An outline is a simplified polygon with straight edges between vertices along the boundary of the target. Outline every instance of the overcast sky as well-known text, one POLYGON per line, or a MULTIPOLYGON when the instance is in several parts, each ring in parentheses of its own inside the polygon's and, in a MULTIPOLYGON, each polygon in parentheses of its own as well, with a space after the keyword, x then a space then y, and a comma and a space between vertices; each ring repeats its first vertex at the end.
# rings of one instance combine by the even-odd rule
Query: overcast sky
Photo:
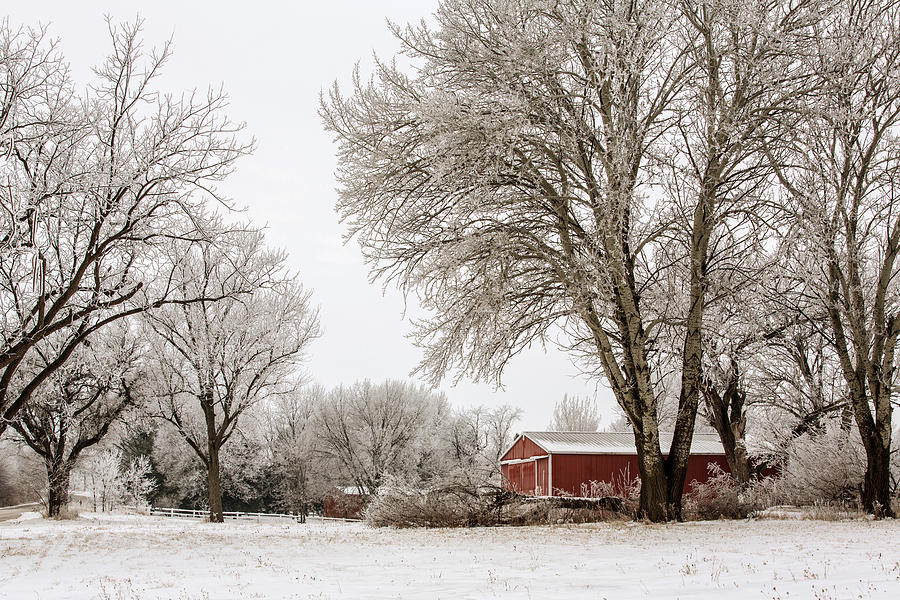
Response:
MULTIPOLYGON (((14 3, 4 7, 12 26, 45 24, 71 66, 79 85, 90 82, 90 68, 102 60, 110 47, 104 14, 118 22, 134 20, 138 15, 144 22, 145 46, 158 46, 171 36, 175 50, 160 85, 169 92, 223 85, 231 99, 230 118, 247 123, 247 132, 257 140, 257 151, 237 164, 239 169, 222 189, 246 210, 246 218, 266 227, 268 244, 288 250, 290 263, 319 304, 324 336, 313 345, 307 365, 312 377, 327 387, 362 379, 407 378, 422 356, 406 337, 411 327, 403 316, 404 300, 393 288, 383 291, 380 283, 370 284, 355 241, 343 244, 342 229, 335 213, 334 142, 323 130, 317 111, 319 92, 334 81, 347 82, 357 60, 365 73, 374 52, 385 58, 396 53, 398 46, 386 28, 385 18, 404 24, 430 18, 438 0, 318 0, 314 2, 204 2, 159 0, 149 3, 79 1, 14 3)), ((604 422, 611 421, 614 402, 610 391, 583 377, 563 353, 534 348, 512 361, 503 379, 504 390, 466 382, 441 387, 455 406, 512 404, 525 410, 519 429, 544 429, 551 418, 553 405, 564 394, 597 395, 604 422)), ((406 314, 421 314, 413 304, 406 314)))

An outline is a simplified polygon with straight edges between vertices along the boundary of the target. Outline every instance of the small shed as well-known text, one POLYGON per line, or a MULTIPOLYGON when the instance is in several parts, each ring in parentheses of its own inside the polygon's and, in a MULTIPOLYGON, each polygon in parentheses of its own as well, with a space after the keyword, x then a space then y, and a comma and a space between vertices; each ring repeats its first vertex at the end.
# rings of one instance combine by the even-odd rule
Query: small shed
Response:
MULTIPOLYGON (((637 452, 633 434, 629 432, 559 432, 532 431, 519 434, 511 446, 500 458, 503 485, 506 489, 530 496, 564 496, 591 497, 592 482, 606 482, 616 485, 629 484, 639 476, 637 452)), ((709 477, 708 464, 714 463, 729 473, 729 469, 721 442, 716 434, 695 433, 692 442, 685 487, 689 489, 691 481, 706 482, 709 477)), ((660 432, 661 448, 668 449, 671 443, 672 434, 660 432)))
POLYGON ((362 519, 362 513, 367 503, 368 498, 360 494, 358 488, 351 486, 349 487, 335 488, 323 497, 323 516, 327 518, 347 519, 356 520, 362 519))

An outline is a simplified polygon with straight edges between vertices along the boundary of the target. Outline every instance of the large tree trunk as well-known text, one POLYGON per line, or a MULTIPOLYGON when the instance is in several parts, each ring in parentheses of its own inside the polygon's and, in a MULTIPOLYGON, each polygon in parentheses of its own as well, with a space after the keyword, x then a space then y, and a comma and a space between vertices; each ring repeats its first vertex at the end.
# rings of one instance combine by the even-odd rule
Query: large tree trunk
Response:
POLYGON ((306 496, 307 495, 303 494, 300 499, 299 508, 298 514, 300 523, 306 523, 308 514, 308 508, 306 496))
POLYGON ((745 485, 749 483, 753 472, 746 449, 744 434, 746 418, 742 415, 737 422, 728 422, 723 424, 721 428, 716 428, 724 447, 726 459, 733 478, 739 485, 745 485))
POLYGON ((210 522, 222 523, 224 521, 222 501, 222 495, 220 473, 219 454, 219 450, 214 441, 211 441, 208 446, 209 459, 208 464, 208 497, 210 514, 209 517, 210 522))
MULTIPOLYGON (((848 388, 854 415, 867 457, 867 465, 862 493, 863 509, 877 517, 894 517, 890 494, 890 460, 892 409, 891 399, 894 382, 894 360, 897 338, 899 334, 894 317, 885 322, 881 319, 875 319, 885 324, 876 328, 875 334, 870 336, 864 325, 865 321, 860 312, 855 313, 856 319, 851 321, 852 338, 857 356, 852 358, 839 311, 840 301, 838 282, 842 273, 838 262, 832 259, 829 265, 830 287, 829 316, 835 338, 834 342, 848 388), (865 352, 869 350, 859 340, 871 340, 874 358, 865 352)), ((893 274, 893 261, 883 269, 883 280, 893 274)), ((883 318, 883 305, 876 303, 875 313, 883 318)), ((858 275, 850 280, 856 287, 860 287, 858 275)), ((887 282, 882 280, 882 289, 886 295, 887 282)))
POLYGON ((67 507, 69 500, 69 490, 71 467, 66 461, 48 461, 46 464, 49 485, 47 503, 48 517, 53 518, 58 518, 63 508, 67 507))
POLYGON ((726 388, 721 395, 709 381, 704 386, 703 395, 710 424, 716 429, 725 452, 726 460, 734 480, 741 485, 749 483, 752 471, 746 449, 745 439, 746 415, 744 410, 746 395, 740 384, 740 378, 736 366, 732 365, 732 373, 726 388))
POLYGON ((626 285, 616 287, 618 304, 615 317, 622 341, 622 361, 621 370, 594 311, 587 311, 588 323, 592 324, 605 373, 612 384, 618 401, 632 423, 638 457, 638 466, 641 479, 640 500, 637 517, 654 522, 663 522, 677 517, 668 498, 670 484, 660 447, 656 401, 647 354, 647 339, 643 328, 633 276, 633 266, 626 261, 626 268, 622 278, 626 281, 626 285))
POLYGON ((867 451, 867 467, 864 481, 862 497, 863 506, 866 511, 878 517, 895 517, 891 504, 890 487, 890 451, 883 446, 879 440, 874 440, 871 445, 865 444, 867 451))
POLYGON ((210 515, 210 522, 220 523, 224 522, 221 485, 219 451, 220 453, 220 444, 215 419, 214 392, 209 388, 201 399, 201 407, 204 413, 207 432, 207 458, 208 480, 208 499, 210 515))
POLYGON ((862 493, 862 502, 864 510, 878 517, 895 517, 891 504, 890 485, 890 456, 891 434, 890 425, 885 426, 877 421, 873 420, 867 402, 863 405, 860 399, 854 397, 854 406, 858 428, 866 452, 867 466, 864 478, 862 493))
POLYGON ((654 422, 653 431, 641 433, 635 429, 638 452, 638 463, 641 480, 640 497, 637 518, 644 519, 654 522, 665 522, 672 517, 667 505, 667 482, 665 464, 660 450, 658 433, 654 422))
MULTIPOLYGON (((668 507, 672 518, 682 520, 682 499, 699 403, 700 390, 703 372, 703 323, 706 298, 707 282, 708 249, 712 226, 711 217, 721 170, 717 161, 713 160, 708 165, 692 216, 689 267, 690 288, 688 312, 686 316, 686 328, 681 359, 681 388, 673 437, 666 462, 667 494, 668 507)), ((716 148, 720 145, 713 139, 707 141, 710 148, 716 148)), ((715 106, 715 100, 710 92, 710 105, 715 106)), ((710 73, 710 80, 716 80, 715 73, 710 73)))

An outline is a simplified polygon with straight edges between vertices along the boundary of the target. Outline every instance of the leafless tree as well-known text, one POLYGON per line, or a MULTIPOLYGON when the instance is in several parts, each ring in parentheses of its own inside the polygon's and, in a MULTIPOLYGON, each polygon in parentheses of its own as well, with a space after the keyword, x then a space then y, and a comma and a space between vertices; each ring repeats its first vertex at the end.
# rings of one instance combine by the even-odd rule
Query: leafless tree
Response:
POLYGON ((807 323, 798 323, 776 338, 772 339, 760 353, 753 365, 753 384, 760 402, 784 411, 793 419, 794 424, 788 433, 792 438, 810 431, 814 433, 820 430, 827 418, 839 415, 844 423, 845 428, 852 425, 852 408, 848 400, 847 387, 840 370, 839 360, 827 338, 814 326, 807 323))
MULTIPOLYGON (((132 331, 126 326, 108 327, 94 335, 77 349, 72 358, 36 388, 30 400, 10 424, 22 441, 42 459, 46 469, 48 483, 47 508, 49 517, 57 517, 67 504, 71 472, 82 453, 102 441, 113 424, 128 410, 135 407, 140 400, 139 382, 140 374, 140 347, 132 331)), ((36 365, 25 362, 19 374, 30 381, 30 373, 44 369, 47 358, 41 348, 52 343, 52 338, 47 338, 35 349, 36 365)), ((60 345, 69 341, 61 340, 60 345)))
POLYGON ((563 398, 556 403, 549 429, 557 431, 573 431, 596 432, 599 426, 600 418, 596 399, 578 396, 569 396, 565 393, 563 398))
POLYGON ((363 495, 373 495, 388 475, 421 475, 418 471, 425 466, 422 460, 428 458, 431 446, 436 445, 437 437, 436 426, 443 423, 449 412, 447 401, 442 394, 437 394, 422 386, 396 381, 387 381, 378 385, 367 380, 348 387, 338 387, 329 393, 318 416, 318 428, 323 452, 337 461, 344 473, 363 495))
POLYGON ((805 24, 805 12, 778 1, 741 11, 740 2, 633 2, 445 0, 437 11, 437 28, 393 28, 417 70, 411 76, 392 64, 380 63, 373 81, 356 80, 351 97, 334 88, 320 109, 327 127, 339 138, 340 210, 377 276, 419 293, 433 317, 418 323, 417 341, 426 349, 421 371, 436 381, 454 368, 477 379, 498 380, 510 358, 532 343, 562 340, 606 379, 631 424, 636 441, 642 485, 640 514, 654 521, 678 517, 701 384, 704 309, 720 292, 709 285, 716 272, 741 268, 742 249, 753 243, 753 208, 761 204, 759 188, 770 168, 758 145, 769 120, 791 96, 782 84, 790 75, 791 35, 805 24), (681 380, 673 441, 665 459, 659 443, 659 401, 672 377, 681 380), (663 324, 676 329, 674 350, 661 344, 663 324))
POLYGON ((304 523, 312 502, 324 496, 332 482, 332 477, 325 471, 327 462, 322 455, 320 438, 316 429, 316 416, 325 401, 325 390, 319 385, 305 385, 291 393, 274 397, 264 408, 264 420, 263 427, 278 481, 275 492, 283 509, 297 513, 304 523))
POLYGON ((890 500, 890 472, 892 398, 895 386, 895 354, 900 328, 896 261, 900 252, 900 204, 898 200, 900 169, 900 6, 893 0, 846 1, 835 2, 833 9, 817 23, 815 44, 802 58, 816 77, 815 91, 804 96, 797 119, 791 120, 771 143, 773 161, 777 166, 780 180, 797 222, 790 239, 796 259, 792 264, 804 301, 816 304, 826 312, 830 330, 827 336, 837 357, 868 461, 861 498, 866 509, 877 514, 893 515, 890 500))
POLYGON ((451 460, 447 470, 461 472, 470 476, 471 480, 483 483, 496 483, 500 472, 499 459, 513 441, 513 426, 521 417, 522 411, 507 404, 491 409, 481 406, 457 412, 442 432, 447 448, 446 452, 451 460))
POLYGON ((94 71, 96 79, 87 92, 78 92, 67 68, 44 30, 12 29, 7 21, 0 23, 0 249, 0 434, 42 383, 64 364, 90 335, 112 321, 172 302, 183 302, 167 284, 173 270, 166 251, 173 240, 196 241, 210 238, 202 206, 210 198, 224 201, 213 186, 230 172, 236 159, 250 150, 250 145, 236 139, 241 128, 221 115, 227 99, 221 91, 193 92, 182 96, 162 95, 153 88, 171 51, 168 43, 158 51, 145 52, 140 41, 140 23, 118 26, 110 24, 111 54, 94 71), (36 347, 49 337, 61 338, 68 342, 14 393, 9 388, 21 366, 30 361, 36 347))
POLYGON ((158 400, 158 416, 172 424, 201 461, 208 472, 208 493, 211 522, 223 521, 220 467, 220 451, 235 431, 242 414, 262 399, 288 391, 293 373, 311 342, 319 335, 317 311, 310 306, 310 294, 292 277, 285 273, 283 253, 265 250, 261 232, 249 230, 228 234, 221 245, 197 248, 183 261, 174 284, 184 296, 225 298, 214 302, 205 301, 164 307, 150 314, 147 322, 154 335, 158 400))

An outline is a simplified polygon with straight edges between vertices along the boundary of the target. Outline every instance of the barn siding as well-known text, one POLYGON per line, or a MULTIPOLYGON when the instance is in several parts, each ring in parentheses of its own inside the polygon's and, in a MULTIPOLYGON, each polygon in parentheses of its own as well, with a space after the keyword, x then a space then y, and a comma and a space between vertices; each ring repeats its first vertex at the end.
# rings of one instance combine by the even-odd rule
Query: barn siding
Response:
MULTIPOLYGON (((553 481, 554 495, 565 494, 577 496, 590 496, 590 481, 601 481, 612 482, 618 491, 628 481, 633 481, 639 474, 637 455, 579 455, 553 454, 553 481)), ((692 455, 689 460, 685 487, 685 491, 690 491, 692 481, 704 482, 709 479, 707 468, 709 463, 715 463, 728 473, 728 466, 724 456, 716 455, 692 455)))
POLYGON ((545 496, 550 495, 548 486, 549 464, 549 458, 545 457, 543 458, 539 458, 534 462, 536 471, 536 481, 535 496, 545 496))
POLYGON ((638 475, 638 468, 637 457, 633 455, 579 455, 553 454, 553 481, 554 495, 566 494, 580 497, 590 495, 590 481, 607 481, 619 485, 625 476, 632 480, 638 475))
POLYGON ((529 461, 530 462, 520 463, 522 475, 521 476, 521 488, 527 495, 535 495, 535 462, 529 461))
POLYGON ((530 458, 536 456, 544 456, 548 453, 527 437, 520 437, 515 443, 499 460, 518 460, 530 458))
POLYGON ((691 491, 691 483, 695 480, 700 483, 704 483, 708 481, 710 477, 708 466, 711 462, 717 465, 725 472, 730 474, 730 470, 725 456, 719 455, 691 455, 689 459, 684 489, 685 493, 691 491))
MULTIPOLYGON (((617 491, 639 476, 637 456, 625 454, 554 454, 552 458, 552 493, 549 489, 550 460, 546 451, 525 436, 519 438, 501 459, 502 461, 519 460, 523 462, 501 465, 504 487, 525 495, 560 495, 591 496, 590 481, 604 481, 613 483, 617 491)), ((708 463, 716 463, 726 472, 730 472, 724 455, 707 455, 693 454, 689 459, 685 487, 686 492, 690 491, 692 482, 705 482, 709 480, 708 463)))
POLYGON ((505 478, 504 487, 508 486, 514 491, 520 494, 527 495, 535 495, 535 461, 529 461, 527 462, 517 463, 501 466, 502 472, 505 478))
POLYGON ((367 498, 354 494, 345 494, 338 492, 327 494, 323 499, 323 516, 331 518, 358 519, 362 519, 362 513, 367 503, 367 498))

